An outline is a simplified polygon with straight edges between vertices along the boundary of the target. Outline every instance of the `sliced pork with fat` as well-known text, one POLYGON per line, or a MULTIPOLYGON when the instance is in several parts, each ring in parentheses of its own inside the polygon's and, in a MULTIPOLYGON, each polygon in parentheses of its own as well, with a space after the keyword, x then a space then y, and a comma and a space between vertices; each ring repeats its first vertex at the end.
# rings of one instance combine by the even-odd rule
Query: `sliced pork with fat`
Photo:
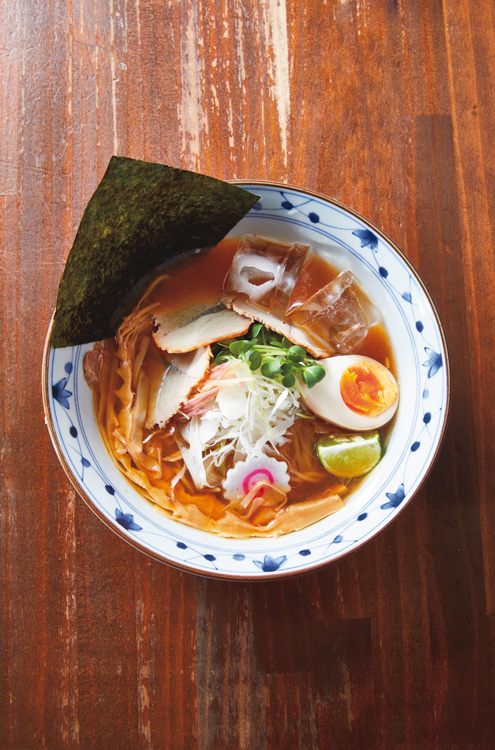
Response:
POLYGON ((161 428, 177 413, 186 400, 191 391, 202 381, 208 371, 211 353, 210 346, 199 348, 191 353, 171 354, 163 359, 162 371, 156 371, 150 390, 148 408, 145 426, 150 429, 156 426, 161 428))
POLYGON ((314 357, 318 358, 330 356, 336 351, 329 344, 325 348, 308 337, 306 333, 299 328, 281 320, 270 313, 264 311, 241 298, 236 298, 230 302, 226 303, 228 307, 240 314, 262 323, 268 328, 284 336, 291 342, 304 348, 314 357))
POLYGON ((174 353, 181 353, 188 352, 215 342, 237 337, 247 332, 252 320, 220 305, 205 304, 182 309, 178 311, 157 314, 154 318, 155 330, 153 334, 155 342, 160 349, 174 353))

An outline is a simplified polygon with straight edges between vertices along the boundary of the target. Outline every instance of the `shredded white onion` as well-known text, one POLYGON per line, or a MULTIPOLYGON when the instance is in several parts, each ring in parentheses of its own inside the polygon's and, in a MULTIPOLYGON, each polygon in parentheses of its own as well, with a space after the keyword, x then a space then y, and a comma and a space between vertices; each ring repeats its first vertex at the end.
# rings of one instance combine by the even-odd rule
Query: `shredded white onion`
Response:
POLYGON ((223 466, 234 457, 238 460, 251 456, 259 456, 275 450, 286 441, 286 432, 292 425, 300 408, 300 396, 297 388, 287 388, 274 380, 264 376, 258 371, 253 373, 243 361, 237 360, 237 367, 232 369, 231 378, 222 380, 222 387, 211 402, 210 408, 200 415, 195 415, 183 426, 177 426, 181 435, 180 446, 184 460, 198 489, 209 485, 204 466, 205 459, 218 468, 223 466))

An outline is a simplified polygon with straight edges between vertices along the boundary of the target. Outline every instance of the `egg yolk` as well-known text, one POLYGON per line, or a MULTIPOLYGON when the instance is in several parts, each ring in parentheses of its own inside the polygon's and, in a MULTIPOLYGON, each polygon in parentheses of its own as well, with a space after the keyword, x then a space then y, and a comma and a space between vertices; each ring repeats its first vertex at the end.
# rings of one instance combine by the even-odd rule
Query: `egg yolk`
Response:
POLYGON ((381 414, 394 404, 399 390, 385 369, 371 367, 367 364, 363 363, 348 368, 343 373, 340 382, 340 390, 342 398, 347 407, 356 413, 370 417, 375 417, 381 414))

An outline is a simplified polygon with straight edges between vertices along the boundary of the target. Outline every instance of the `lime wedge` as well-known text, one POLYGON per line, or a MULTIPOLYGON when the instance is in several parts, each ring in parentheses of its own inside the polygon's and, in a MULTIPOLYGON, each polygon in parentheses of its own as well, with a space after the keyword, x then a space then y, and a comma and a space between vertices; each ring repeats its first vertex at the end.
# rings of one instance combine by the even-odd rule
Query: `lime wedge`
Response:
POLYGON ((316 447, 319 459, 324 468, 330 473, 340 478, 348 479, 362 476, 372 470, 380 461, 382 454, 382 441, 379 432, 372 432, 365 435, 328 436, 319 440, 316 447))

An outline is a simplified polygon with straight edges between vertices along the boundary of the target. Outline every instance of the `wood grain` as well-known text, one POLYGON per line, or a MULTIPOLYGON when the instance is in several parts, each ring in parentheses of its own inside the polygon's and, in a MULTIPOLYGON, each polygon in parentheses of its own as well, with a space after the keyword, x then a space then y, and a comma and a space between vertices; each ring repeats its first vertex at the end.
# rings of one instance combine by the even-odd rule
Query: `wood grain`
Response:
POLYGON ((489 0, 23 0, 0 0, 0 420, 0 533, 2 597, 0 621, 0 747, 10 750, 115 748, 217 750, 327 749, 490 750, 494 745, 495 623, 495 412, 494 213, 495 197, 495 6, 489 0), (199 579, 156 563, 120 541, 91 512, 71 488, 53 452, 43 420, 40 387, 41 353, 63 266, 83 210, 113 153, 194 169, 222 178, 263 178, 285 181, 335 196, 372 220, 404 250, 423 276, 444 321, 452 367, 452 408, 443 450, 426 485, 393 527, 348 559, 312 574, 281 582, 242 584, 199 579))

